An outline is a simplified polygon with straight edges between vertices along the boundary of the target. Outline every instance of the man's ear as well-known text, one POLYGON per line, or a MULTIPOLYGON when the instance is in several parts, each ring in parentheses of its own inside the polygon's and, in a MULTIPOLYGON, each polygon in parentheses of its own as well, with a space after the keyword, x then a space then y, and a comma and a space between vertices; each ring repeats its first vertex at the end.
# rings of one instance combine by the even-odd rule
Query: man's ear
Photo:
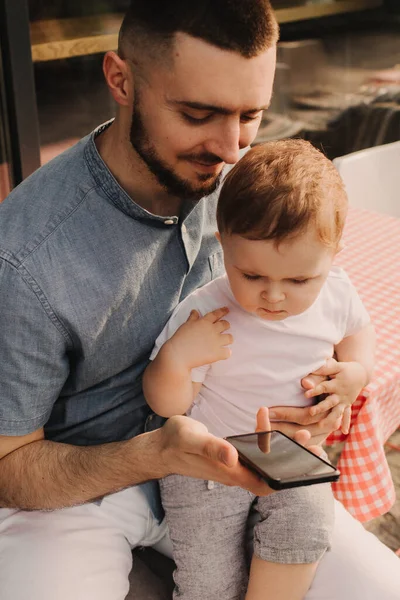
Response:
POLYGON ((130 106, 133 100, 132 96, 133 92, 133 75, 127 61, 120 58, 116 52, 110 51, 105 54, 103 62, 103 71, 107 84, 114 99, 120 106, 130 106))
POLYGON ((215 236, 219 243, 221 243, 221 236, 218 230, 216 233, 215 231, 215 236))

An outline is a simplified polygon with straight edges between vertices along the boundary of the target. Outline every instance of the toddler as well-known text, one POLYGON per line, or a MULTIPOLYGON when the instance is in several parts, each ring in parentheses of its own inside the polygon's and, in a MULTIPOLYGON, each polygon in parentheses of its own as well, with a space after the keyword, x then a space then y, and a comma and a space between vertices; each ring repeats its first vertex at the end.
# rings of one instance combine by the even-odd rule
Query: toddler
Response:
MULTIPOLYGON (((310 406, 311 414, 325 415, 332 410, 347 417, 341 428, 348 431, 349 419, 345 407, 350 406, 367 382, 373 365, 373 332, 368 315, 356 291, 343 270, 332 265, 339 248, 347 207, 347 199, 343 184, 332 163, 320 152, 303 140, 286 140, 259 145, 250 150, 229 173, 222 187, 217 211, 218 233, 224 256, 226 274, 194 292, 179 305, 157 341, 144 377, 144 390, 147 401, 155 412, 166 417, 184 413, 205 424, 210 432, 221 437, 254 431, 256 413, 263 406, 310 406), (306 394, 299 383, 304 376, 317 370, 334 354, 337 359, 337 374, 306 394), (314 405, 314 397, 323 392, 329 397, 314 405)), ((302 600, 311 584, 318 562, 329 547, 333 518, 333 499, 330 484, 321 484, 274 492, 266 497, 257 497, 243 489, 171 474, 159 483, 171 537, 176 565, 174 598, 189 600, 302 600), (245 549, 246 521, 253 505, 261 517, 254 530, 254 551, 248 579, 245 549)))

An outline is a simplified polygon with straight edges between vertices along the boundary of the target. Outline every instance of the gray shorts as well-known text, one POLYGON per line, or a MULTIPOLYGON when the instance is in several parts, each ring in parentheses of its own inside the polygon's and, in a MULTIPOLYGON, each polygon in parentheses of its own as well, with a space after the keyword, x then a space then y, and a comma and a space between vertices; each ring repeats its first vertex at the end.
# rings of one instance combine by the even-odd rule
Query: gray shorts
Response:
POLYGON ((177 567, 174 576, 176 586, 174 598, 197 600, 206 598, 222 600, 238 600, 244 598, 248 579, 248 566, 246 552, 246 526, 250 510, 254 506, 260 517, 254 529, 253 547, 255 555, 265 561, 290 564, 316 563, 329 547, 334 518, 333 497, 330 484, 319 484, 276 492, 267 497, 257 497, 243 489, 171 474, 160 482, 162 500, 173 546, 174 557, 177 567))

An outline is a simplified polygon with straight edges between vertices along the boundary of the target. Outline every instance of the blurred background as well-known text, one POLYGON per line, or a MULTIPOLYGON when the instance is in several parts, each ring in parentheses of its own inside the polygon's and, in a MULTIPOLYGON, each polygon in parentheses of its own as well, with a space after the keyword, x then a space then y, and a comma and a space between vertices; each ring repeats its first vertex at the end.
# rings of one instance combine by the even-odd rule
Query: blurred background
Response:
MULTIPOLYGON (((302 136, 322 148, 331 159, 360 149, 400 140, 400 2, 396 0, 273 0, 281 29, 275 90, 272 107, 265 116, 256 142, 283 137, 302 136)), ((33 171, 85 135, 97 125, 113 116, 115 107, 103 81, 101 65, 104 52, 116 48, 118 29, 130 0, 0 0, 0 199, 4 198, 10 189, 33 171)))

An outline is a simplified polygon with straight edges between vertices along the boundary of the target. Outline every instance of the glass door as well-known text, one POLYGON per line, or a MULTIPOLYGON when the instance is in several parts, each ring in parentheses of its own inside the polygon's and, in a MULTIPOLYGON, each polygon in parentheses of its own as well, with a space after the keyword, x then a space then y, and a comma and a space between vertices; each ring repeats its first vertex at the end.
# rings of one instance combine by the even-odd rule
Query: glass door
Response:
MULTIPOLYGON (((4 167, 8 171, 12 155, 12 182, 7 174, 8 186, 17 184, 34 170, 76 142, 115 113, 114 103, 104 81, 102 67, 104 52, 117 49, 119 27, 130 0, 0 0, 0 40, 3 53, 3 63, 7 71, 4 75, 8 116, 4 118, 5 104, 3 97, 0 121, 0 157, 4 181, 4 167), (12 148, 5 160, 7 144, 12 148), (11 132, 7 137, 5 122, 11 132)), ((365 94, 370 105, 381 97, 387 87, 390 103, 398 105, 396 89, 399 79, 399 39, 398 0, 271 0, 282 28, 278 56, 278 67, 273 104, 260 129, 260 140, 301 135, 324 147, 331 158, 366 146, 389 141, 398 135, 391 119, 384 120, 391 125, 372 139, 364 139, 363 130, 371 131, 352 117, 353 113, 363 109, 365 94)))
POLYGON ((10 141, 10 136, 8 128, 8 119, 6 111, 6 98, 3 73, 1 46, 0 47, 0 203, 7 196, 13 186, 11 158, 10 141))
POLYGON ((18 184, 40 166, 36 100, 31 55, 31 50, 29 30, 28 9, 26 0, 0 0, 0 127, 1 131, 0 138, 1 158, 3 166, 2 171, 2 181, 9 181, 3 187, 18 184), (7 163, 7 171, 13 175, 6 177, 4 170, 7 163))
POLYGON ((331 159, 364 149, 400 140, 400 14, 393 11, 395 3, 399 12, 400 0, 379 2, 365 0, 271 0, 281 24, 281 34, 277 55, 277 68, 272 105, 265 115, 259 131, 257 141, 296 136, 305 138, 324 151, 331 159))
POLYGON ((105 83, 102 71, 102 61, 105 52, 117 49, 118 33, 123 16, 129 5, 129 0, 88 0, 84 2, 76 0, 28 0, 32 59, 34 71, 38 113, 40 145, 40 163, 44 164, 86 135, 97 126, 114 116, 114 105, 105 83))
POLYGON ((271 2, 276 10, 281 23, 292 21, 299 21, 356 12, 376 8, 383 6, 384 0, 272 0, 271 2))
POLYGON ((6 197, 11 190, 13 184, 11 175, 12 171, 10 158, 9 145, 9 137, 6 128, 7 120, 5 116, 4 106, 2 84, 0 79, 0 202, 6 197))

